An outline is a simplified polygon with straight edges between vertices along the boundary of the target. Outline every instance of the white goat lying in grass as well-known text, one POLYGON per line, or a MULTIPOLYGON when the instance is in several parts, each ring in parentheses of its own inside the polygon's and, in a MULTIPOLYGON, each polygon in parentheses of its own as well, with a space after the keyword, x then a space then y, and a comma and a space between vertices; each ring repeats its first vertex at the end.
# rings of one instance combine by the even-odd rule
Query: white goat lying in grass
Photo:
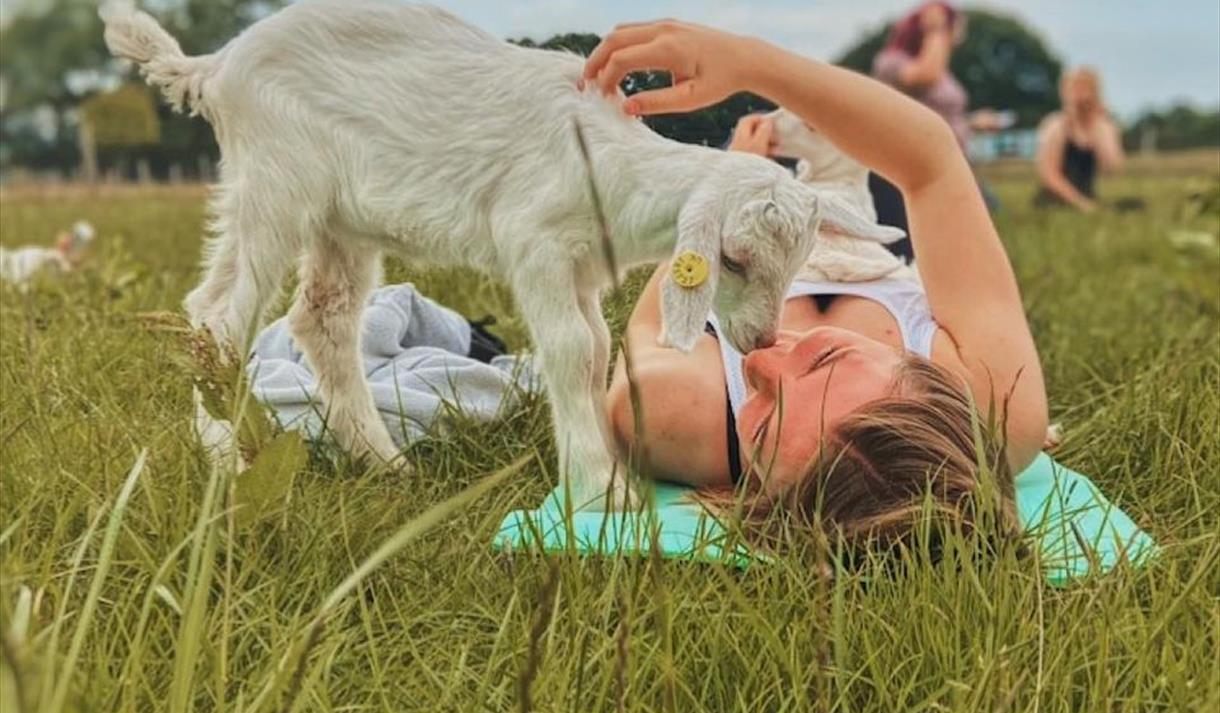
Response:
MULTIPOLYGON (((814 188, 823 196, 832 195, 872 222, 876 222, 876 213, 868 187, 868 169, 839 150, 832 142, 810 127, 798 116, 784 109, 780 109, 767 116, 773 123, 771 154, 775 156, 798 159, 796 178, 814 188)), ((809 258, 798 274, 798 278, 813 281, 858 282, 884 278, 918 280, 918 273, 877 242, 843 234, 833 226, 823 224, 809 258)))
POLYGON ((55 247, 29 246, 10 250, 0 247, 0 282, 6 282, 17 286, 20 291, 27 290, 30 282, 39 274, 46 272, 64 273, 72 271, 82 259, 84 250, 95 238, 95 231, 92 225, 86 221, 77 221, 73 226, 71 232, 62 232, 57 235, 55 247))
POLYGON ((627 490, 605 440, 604 382, 610 353, 610 336, 600 310, 599 292, 612 283, 573 126, 579 121, 589 144, 592 168, 620 269, 681 254, 688 270, 663 288, 664 341, 689 350, 714 307, 732 344, 743 351, 771 344, 785 291, 808 255, 820 221, 877 241, 902 237, 862 219, 833 195, 821 196, 769 160, 668 141, 621 113, 614 103, 576 88, 583 61, 576 55, 513 47, 437 9, 387 0, 303 0, 257 23, 212 56, 185 57, 174 39, 128 0, 103 6, 107 45, 116 55, 133 60, 173 104, 203 115, 214 126, 223 156, 204 280, 185 300, 190 317, 242 352, 291 265, 300 263, 300 286, 289 315, 293 334, 317 373, 330 428, 346 447, 390 461, 398 454, 371 400, 359 359, 360 312, 377 278, 379 254, 391 251, 413 264, 468 265, 508 281, 531 331, 551 400, 562 474, 580 499, 599 498, 616 479, 612 500, 619 503, 627 490))

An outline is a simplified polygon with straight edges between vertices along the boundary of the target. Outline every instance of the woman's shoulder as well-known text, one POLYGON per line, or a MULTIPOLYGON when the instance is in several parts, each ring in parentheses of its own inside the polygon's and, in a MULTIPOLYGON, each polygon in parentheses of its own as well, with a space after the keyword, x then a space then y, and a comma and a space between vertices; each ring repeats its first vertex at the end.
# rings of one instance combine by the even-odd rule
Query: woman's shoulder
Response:
POLYGON ((719 386, 723 392, 724 378, 718 342, 712 335, 702 335, 689 353, 670 348, 651 349, 637 354, 633 369, 640 380, 646 379, 658 390, 684 390, 719 386))
MULTIPOLYGON (((728 480, 726 429, 727 417, 727 393, 718 342, 710 335, 703 335, 689 354, 666 348, 634 350, 633 371, 648 462, 645 466, 654 476, 694 485, 722 484, 728 480), (691 443, 700 444, 698 448, 691 448, 691 443)), ((607 405, 616 440, 623 451, 629 450, 637 437, 633 394, 622 370, 618 368, 607 394, 607 405)))
POLYGON ((1064 120, 1064 116, 1062 111, 1056 110, 1048 114, 1039 122, 1038 131, 1039 136, 1044 136, 1053 131, 1061 130, 1064 120))

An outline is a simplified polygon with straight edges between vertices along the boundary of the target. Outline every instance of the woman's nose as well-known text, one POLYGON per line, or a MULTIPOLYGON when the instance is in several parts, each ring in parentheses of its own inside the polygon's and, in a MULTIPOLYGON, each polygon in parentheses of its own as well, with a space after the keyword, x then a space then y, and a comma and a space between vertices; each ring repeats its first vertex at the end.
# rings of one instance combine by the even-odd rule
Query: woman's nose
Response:
POLYGON ((777 347, 753 351, 745 357, 743 365, 746 381, 755 392, 773 396, 778 392, 780 379, 779 361, 782 355, 778 354, 782 347, 777 347))

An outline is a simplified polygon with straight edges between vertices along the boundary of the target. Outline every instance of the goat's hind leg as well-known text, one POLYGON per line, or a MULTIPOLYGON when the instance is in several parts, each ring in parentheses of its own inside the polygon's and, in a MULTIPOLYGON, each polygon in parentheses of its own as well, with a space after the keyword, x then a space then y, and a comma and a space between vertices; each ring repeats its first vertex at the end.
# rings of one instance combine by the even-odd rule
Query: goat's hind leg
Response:
MULTIPOLYGON (((223 230, 210 240, 205 258, 205 276, 184 302, 184 307, 193 326, 206 328, 215 342, 222 362, 232 359, 240 363, 244 360, 249 344, 259 326, 266 308, 279 291, 282 280, 294 256, 278 249, 278 242, 258 219, 241 221, 241 216, 226 215, 223 230)), ((195 409, 194 427, 205 449, 216 462, 230 461, 237 456, 233 425, 229 421, 216 418, 204 408, 202 394, 196 389, 193 393, 195 409)))
POLYGON ((266 309, 280 291, 283 279, 298 253, 300 244, 309 237, 308 219, 294 215, 278 215, 272 208, 274 201, 261 202, 249 199, 244 183, 230 181, 230 186, 218 188, 210 209, 214 216, 213 230, 215 234, 206 245, 204 259, 205 273, 201 283, 185 298, 184 307, 194 326, 207 327, 223 350, 233 350, 237 359, 244 360, 248 347, 261 324, 266 309))
POLYGON ((376 408, 364 373, 360 350, 362 315, 367 297, 375 285, 378 267, 378 254, 366 246, 341 243, 339 236, 327 235, 310 245, 301 265, 300 285, 289 315, 289 323, 294 337, 316 373, 327 425, 342 445, 356 455, 372 454, 388 464, 398 458, 399 452, 376 408))

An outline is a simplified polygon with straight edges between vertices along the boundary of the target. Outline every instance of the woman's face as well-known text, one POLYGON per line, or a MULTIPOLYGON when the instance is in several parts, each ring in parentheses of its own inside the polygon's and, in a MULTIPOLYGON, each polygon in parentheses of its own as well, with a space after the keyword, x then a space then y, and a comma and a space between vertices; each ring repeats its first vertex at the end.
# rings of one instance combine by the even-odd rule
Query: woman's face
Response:
POLYGON ((1096 84, 1086 77, 1077 74, 1069 77, 1064 81, 1061 90, 1061 99, 1064 106, 1073 111, 1081 113, 1089 113, 1096 109, 1099 103, 1096 84))
POLYGON ((737 419, 737 433, 747 458, 751 454, 755 472, 759 473, 768 491, 777 490, 801 477, 819 448, 823 435, 841 419, 866 403, 887 396, 902 355, 892 347, 852 331, 833 327, 819 327, 804 333, 780 332, 773 347, 753 351, 745 357, 744 368, 748 397, 737 419))

